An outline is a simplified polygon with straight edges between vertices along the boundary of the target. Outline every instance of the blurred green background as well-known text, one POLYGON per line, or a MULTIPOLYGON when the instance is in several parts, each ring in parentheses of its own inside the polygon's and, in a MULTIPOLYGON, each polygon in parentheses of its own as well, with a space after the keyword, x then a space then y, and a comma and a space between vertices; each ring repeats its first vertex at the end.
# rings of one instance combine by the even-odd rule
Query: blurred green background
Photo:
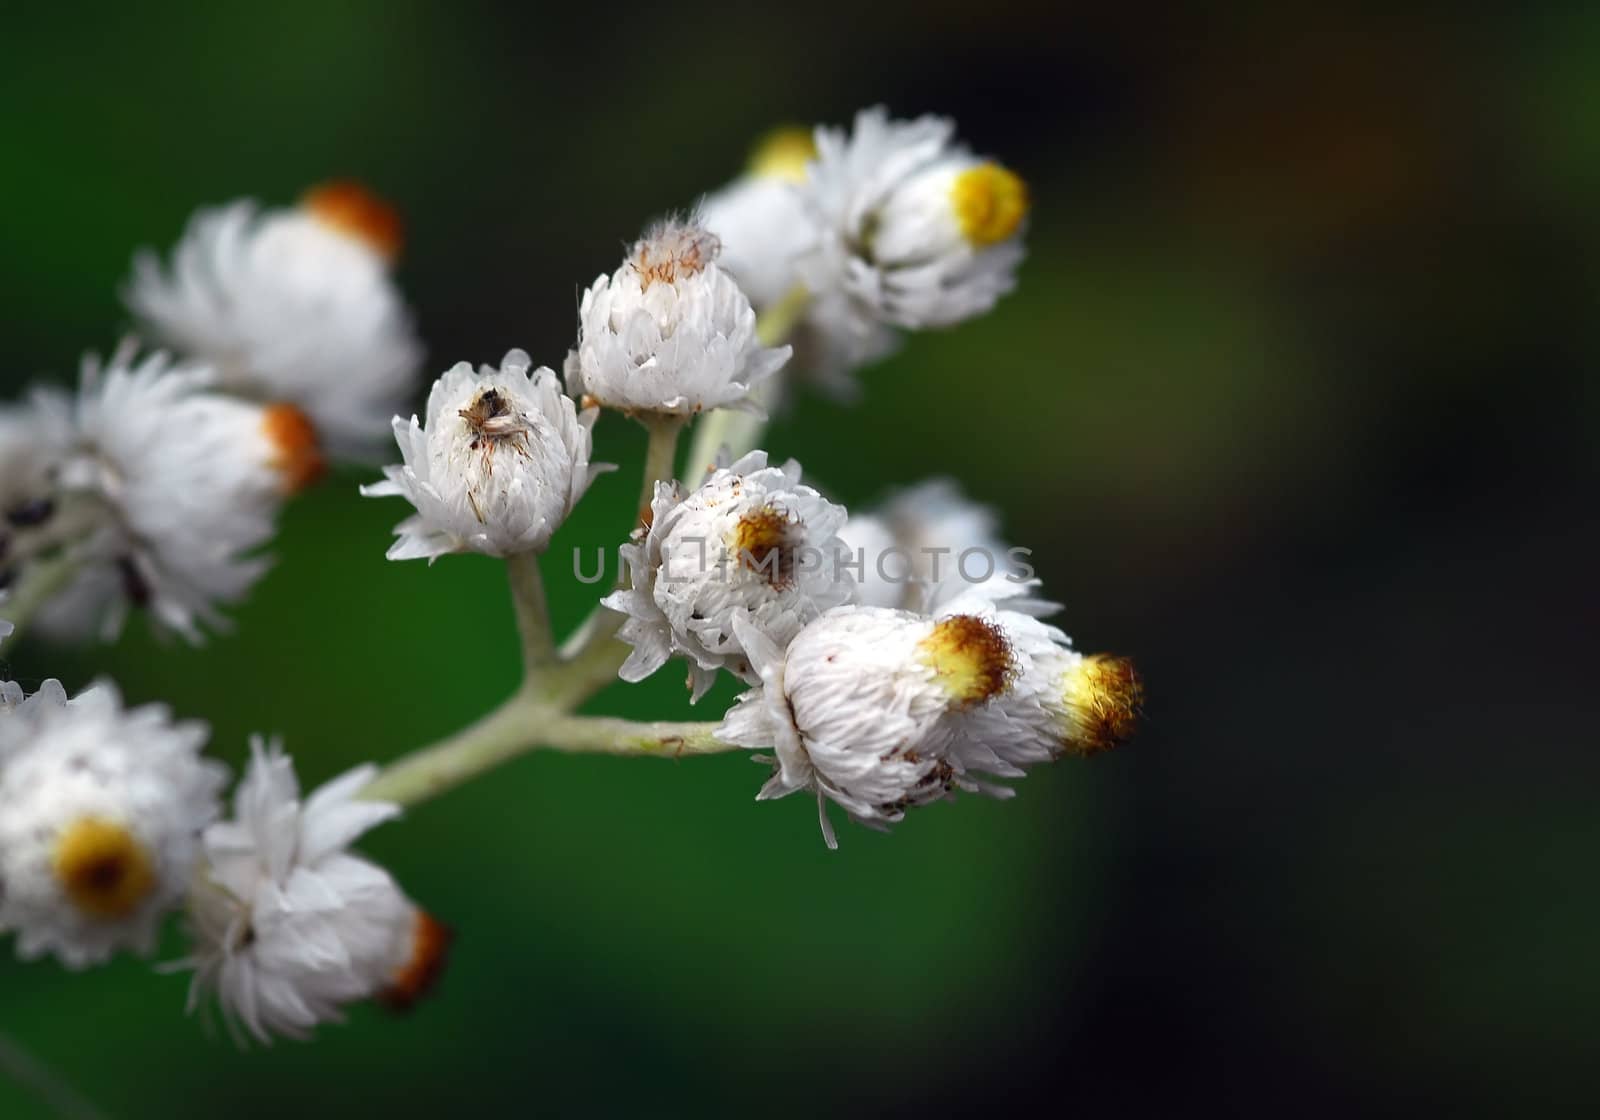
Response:
MULTIPOLYGON (((1008 805, 974 798, 920 812, 887 838, 850 826, 829 854, 802 799, 756 805, 759 770, 738 756, 671 762, 534 755, 377 833, 363 846, 460 935, 441 991, 404 1019, 364 1007, 313 1042, 244 1051, 182 1012, 185 982, 129 959, 81 977, 0 959, 0 1025, 113 1116, 166 1118, 550 1113, 884 1115, 1021 1105, 1112 1112, 1209 1108, 1239 1115, 1592 1110, 1600 1019, 1596 693, 1596 242, 1600 227, 1600 16, 1452 7, 1448 19, 1308 18, 1253 4, 1200 17, 1012 5, 553 6, 290 3, 173 8, 11 5, 1 43, 0 389, 72 376, 81 350, 110 348, 127 325, 115 294, 136 245, 171 245, 193 207, 245 195, 285 203, 318 179, 353 174, 398 202, 410 220, 401 276, 438 370, 521 346, 556 367, 574 335, 577 294, 650 218, 735 175, 750 141, 775 122, 844 120, 864 103, 955 115, 967 140, 1026 175, 1036 204, 1020 289, 987 318, 912 342, 866 377, 859 408, 807 398, 767 440, 852 506, 934 473, 956 476, 1030 548, 1080 647, 1136 654, 1149 680, 1148 728, 1122 753, 1036 772, 1008 805)), ((139 625, 114 649, 9 648, 9 673, 82 685, 98 673, 215 727, 214 751, 237 763, 253 730, 283 733, 308 782, 421 744, 474 718, 513 686, 517 648, 500 570, 480 557, 391 565, 382 556, 403 504, 359 500, 352 470, 292 506, 269 574, 226 635, 201 651, 153 642, 139 625)), ((568 572, 565 547, 615 544, 631 512, 641 434, 605 417, 597 457, 619 462, 559 537, 547 571, 565 625, 593 600, 568 572)), ((690 717, 675 673, 600 696, 597 711, 690 717)), ((46 1116, 36 1100, 0 1082, 0 1117, 46 1116)), ((715 717, 726 685, 693 714, 715 717)))

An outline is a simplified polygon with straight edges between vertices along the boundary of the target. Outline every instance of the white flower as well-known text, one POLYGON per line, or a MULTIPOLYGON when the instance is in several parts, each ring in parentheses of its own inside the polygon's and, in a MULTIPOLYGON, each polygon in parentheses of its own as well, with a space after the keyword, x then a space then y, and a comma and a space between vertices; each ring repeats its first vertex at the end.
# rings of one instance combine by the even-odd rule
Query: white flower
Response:
POLYGON ((74 580, 39 612, 36 623, 42 633, 68 641, 100 630, 107 638, 118 634, 130 603, 146 606, 158 623, 198 643, 201 623, 222 625, 216 604, 239 601, 265 569, 266 561, 249 554, 271 538, 284 496, 317 475, 323 463, 304 415, 288 405, 264 407, 209 391, 209 371, 203 367, 174 365, 159 351, 134 363, 132 351, 124 346, 104 369, 94 357, 86 357, 77 398, 41 397, 75 433, 76 445, 60 473, 60 487, 90 527, 86 538, 72 545, 80 567, 74 580))
POLYGON ((386 871, 346 850, 362 833, 400 814, 398 805, 356 799, 377 772, 374 766, 362 766, 323 786, 302 801, 292 762, 275 742, 268 746, 256 737, 248 771, 236 790, 234 818, 212 824, 204 833, 205 870, 190 900, 191 955, 180 964, 196 970, 189 997, 191 1012, 206 995, 215 995, 229 1023, 238 1022, 263 1043, 278 1035, 304 1039, 318 1023, 342 1020, 342 1006, 378 996, 403 1005, 420 996, 441 968, 449 933, 408 899, 386 871))
POLYGON ((1014 272, 1024 253, 1020 238, 1028 206, 1026 188, 1018 177, 997 164, 981 160, 953 141, 954 122, 929 115, 910 121, 891 120, 881 107, 860 111, 850 132, 822 127, 816 134, 818 154, 800 193, 820 234, 817 246, 800 261, 801 278, 818 298, 810 322, 836 337, 845 349, 869 358, 882 323, 912 329, 951 325, 986 311, 1014 285, 1014 272))
POLYGON ((865 605, 888 606, 917 610, 948 600, 975 584, 1021 578, 1006 547, 997 537, 997 520, 992 510, 967 500, 952 480, 936 478, 894 495, 875 511, 852 516, 841 534, 855 561, 859 588, 858 601, 865 605))
POLYGON ((689 659, 693 699, 699 700, 722 667, 749 681, 757 680, 734 624, 739 619, 783 648, 807 620, 850 599, 853 583, 839 565, 843 546, 837 535, 846 511, 800 483, 800 466, 792 460, 780 468, 768 467, 765 451, 754 451, 727 467, 716 469, 687 497, 673 482, 657 482, 648 529, 640 540, 621 549, 632 587, 604 598, 603 604, 628 616, 619 636, 635 648, 618 675, 633 682, 653 674, 675 652, 689 659))
POLYGON ((944 727, 950 736, 949 755, 965 769, 1016 778, 1029 766, 1055 760, 1066 754, 1090 755, 1106 751, 1130 739, 1136 729, 1143 697, 1143 685, 1130 659, 1106 655, 1083 655, 1072 649, 1065 633, 1035 616, 1060 608, 1030 597, 1031 583, 1001 591, 991 585, 974 588, 946 605, 940 616, 978 617, 1000 629, 1011 649, 1016 668, 1011 685, 985 703, 952 713, 944 727))
POLYGON ((4 571, 15 555, 8 545, 12 538, 46 522, 55 512, 56 480, 61 464, 72 446, 73 435, 58 391, 41 389, 15 405, 0 405, 0 571, 4 571))
MULTIPOLYGON (((0 679, 0 716, 8 715, 24 702, 24 694, 20 685, 15 682, 0 679)), ((0 646, 14 631, 13 623, 0 617, 0 646)), ((0 590, 0 610, 4 610, 8 594, 5 590, 0 590)), ((4 755, 0 755, 1 762, 4 755)))
POLYGON ((198 833, 215 815, 225 770, 198 755, 209 733, 201 723, 173 723, 166 709, 154 705, 124 712, 116 688, 102 682, 68 702, 58 682, 50 682, 0 721, 0 928, 16 932, 19 955, 28 960, 51 952, 72 969, 103 961, 120 948, 151 952, 162 917, 180 901, 189 886, 198 854, 198 833))
POLYGON ((823 797, 839 803, 856 821, 876 827, 902 820, 906 809, 946 797, 954 787, 986 789, 965 777, 959 760, 947 756, 951 737, 944 724, 949 715, 983 705, 1013 686, 1017 661, 997 626, 968 614, 935 619, 883 608, 848 606, 834 609, 807 625, 782 652, 740 617, 733 622, 762 683, 738 700, 716 732, 719 738, 745 747, 775 749, 777 768, 758 798, 776 798, 804 789, 816 790, 825 840, 831 848, 837 844, 823 807, 823 797))
POLYGON ((796 259, 814 244, 815 236, 796 187, 806 179, 807 167, 816 152, 810 129, 781 129, 765 137, 753 154, 745 174, 703 199, 697 211, 704 226, 722 246, 717 265, 732 275, 757 310, 763 310, 781 301, 799 282, 796 259))
POLYGON ((777 371, 790 356, 790 347, 764 348, 757 339, 755 311, 735 280, 717 264, 718 239, 696 224, 669 220, 636 243, 630 256, 613 275, 599 277, 581 299, 578 347, 569 355, 565 370, 570 393, 627 413, 689 415, 722 406, 760 413, 760 406, 748 397, 752 387, 777 371))
POLYGON ((396 527, 397 540, 386 555, 394 560, 436 557, 455 552, 473 551, 499 556, 542 550, 596 476, 611 467, 589 463, 594 409, 578 412, 548 367, 530 371, 531 360, 522 350, 511 350, 497 369, 484 364, 475 374, 468 362, 459 363, 437 379, 428 399, 426 427, 414 415, 409 424, 397 416, 392 423, 404 464, 385 467, 386 481, 361 488, 366 497, 398 496, 406 498, 418 512, 396 527))
POLYGON ((224 387, 264 402, 288 401, 310 415, 325 444, 341 454, 370 452, 381 438, 388 420, 411 398, 423 354, 408 313, 389 273, 389 262, 399 248, 400 228, 395 212, 355 183, 332 183, 309 192, 299 207, 261 212, 251 200, 197 212, 173 253, 169 270, 152 251, 140 253, 124 298, 145 331, 186 356, 214 364, 224 387))

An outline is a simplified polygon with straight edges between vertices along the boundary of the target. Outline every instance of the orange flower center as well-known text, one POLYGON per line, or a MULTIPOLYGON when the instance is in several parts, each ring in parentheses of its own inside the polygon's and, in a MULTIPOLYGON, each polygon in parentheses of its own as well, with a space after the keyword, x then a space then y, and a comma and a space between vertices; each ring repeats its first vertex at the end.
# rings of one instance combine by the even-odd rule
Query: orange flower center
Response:
POLYGON ((328 226, 365 244, 386 260, 392 261, 398 256, 403 242, 403 226, 398 211, 358 182, 347 180, 336 180, 319 185, 306 192, 301 201, 303 208, 328 226))
POLYGON ((321 451, 316 430, 307 415, 296 407, 285 402, 266 406, 262 419, 263 433, 275 452, 269 463, 280 475, 284 492, 294 493, 304 489, 320 479, 326 471, 326 462, 321 451))

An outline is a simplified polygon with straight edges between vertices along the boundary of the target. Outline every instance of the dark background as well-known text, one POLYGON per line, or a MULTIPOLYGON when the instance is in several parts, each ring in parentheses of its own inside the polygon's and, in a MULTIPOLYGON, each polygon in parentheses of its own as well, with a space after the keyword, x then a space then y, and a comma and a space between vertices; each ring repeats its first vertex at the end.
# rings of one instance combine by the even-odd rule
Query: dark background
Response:
MULTIPOLYGON (((171 245, 193 207, 248 194, 279 204, 326 176, 357 175, 399 203, 410 220, 400 279, 418 311, 432 372, 519 346, 556 367, 574 334, 577 295, 649 218, 731 178, 753 138, 778 122, 843 120, 864 103, 955 115, 966 138, 1028 177, 1036 204, 1019 291, 983 320, 919 338, 865 377, 860 407, 806 398, 767 441, 853 507, 930 474, 954 474, 1030 547, 1081 648, 1135 653, 1149 678, 1148 727, 1120 754, 1036 772, 1009 805, 974 798, 920 812, 888 838, 851 826, 829 854, 802 800, 755 805, 759 771, 737 756, 674 763, 534 755, 375 834, 363 845, 460 934, 441 994, 403 1020, 364 1007, 313 1042, 243 1052, 182 1013, 184 982, 129 959, 81 976, 0 961, 0 1025, 114 1116, 165 1117, 605 1113, 911 1114, 1013 1101, 1100 1113, 1214 1109, 1237 1115, 1593 1110, 1600 1017, 1597 778, 1595 244, 1600 228, 1600 17, 1569 8, 1534 18, 1451 8, 1437 20, 1313 19, 1252 4, 1189 18, 1122 6, 1088 15, 1013 5, 559 6, 537 13, 475 5, 285 3, 158 8, 15 5, 0 39, 0 388, 71 377, 81 350, 110 348, 127 323, 114 295, 137 244, 171 245)), ((403 504, 359 500, 352 469, 291 507, 270 577, 205 651, 157 644, 137 625, 115 649, 8 649, 13 676, 116 677, 131 697, 212 721, 215 752, 237 763, 251 730, 283 732, 308 781, 408 749, 471 720, 513 686, 517 647, 499 570, 481 557, 392 565, 381 557, 403 504)), ((568 575, 566 547, 615 543, 628 520, 641 434, 610 416, 598 429, 598 457, 620 462, 558 538, 547 569, 562 624, 581 617, 592 597, 568 575)), ((668 672, 640 688, 611 688, 593 707, 637 716, 688 716, 679 680, 668 672)), ((0 1116, 43 1116, 34 1101, 0 1082, 0 1116)), ((730 695, 725 685, 695 713, 713 719, 730 695)))

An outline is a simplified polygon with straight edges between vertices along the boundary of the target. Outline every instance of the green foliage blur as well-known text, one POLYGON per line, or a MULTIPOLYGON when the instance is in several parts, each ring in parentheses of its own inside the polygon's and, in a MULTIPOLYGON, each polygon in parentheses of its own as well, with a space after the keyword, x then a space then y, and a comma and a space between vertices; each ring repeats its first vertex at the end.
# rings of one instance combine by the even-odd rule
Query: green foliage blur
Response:
MULTIPOLYGON (((804 799, 756 805, 761 771, 739 756, 673 762, 532 755, 377 832, 362 846, 459 934, 440 992, 405 1018, 364 1007, 311 1042, 239 1051, 216 1023, 182 1015, 186 981, 129 958, 84 976, 0 959, 0 1028, 111 1116, 152 1118, 474 1114, 888 1115, 990 1109, 1001 1101, 1138 1113, 1204 1106, 1234 1115, 1585 1110, 1600 1022, 1595 636, 1596 243, 1600 219, 1600 19, 1576 6, 1538 17, 1470 7, 1438 23, 1396 16, 1313 21, 1255 4, 1201 18, 1019 5, 516 6, 288 2, 272 5, 12 6, 0 42, 0 390, 73 377, 79 352, 111 348, 128 325, 116 295, 136 246, 170 246, 193 207, 246 195, 282 204, 319 179, 354 175, 397 202, 409 220, 401 274, 437 371, 519 346, 557 368, 574 334, 577 294, 649 220, 734 176, 751 141, 776 123, 846 120, 862 104, 942 113, 1030 180, 1035 207, 1020 289, 984 320, 920 337, 866 375, 859 407, 808 397, 772 427, 767 445, 853 507, 932 474, 954 475, 1029 548, 1080 647, 1136 654, 1150 683, 1147 731, 1122 753, 1036 772, 1008 804, 976 798, 923 810, 888 837, 847 825, 831 854, 804 799)), ((140 624, 111 649, 7 648, 7 675, 80 687, 98 675, 213 726, 213 751, 237 765, 252 731, 282 734, 310 783, 424 743, 478 716, 513 687, 517 647, 501 570, 478 556, 392 565, 382 555, 403 504, 360 500, 350 469, 291 506, 269 577, 204 650, 155 641, 140 624)), ((557 625, 571 626, 594 599, 572 576, 568 549, 615 546, 629 522, 643 438, 625 419, 603 418, 596 457, 616 461, 546 557, 557 625)), ((714 718, 732 693, 726 684, 695 711, 672 671, 638 687, 611 687, 592 708, 636 717, 714 718)), ((51 1116, 36 1097, 0 1079, 0 1118, 51 1116)))

